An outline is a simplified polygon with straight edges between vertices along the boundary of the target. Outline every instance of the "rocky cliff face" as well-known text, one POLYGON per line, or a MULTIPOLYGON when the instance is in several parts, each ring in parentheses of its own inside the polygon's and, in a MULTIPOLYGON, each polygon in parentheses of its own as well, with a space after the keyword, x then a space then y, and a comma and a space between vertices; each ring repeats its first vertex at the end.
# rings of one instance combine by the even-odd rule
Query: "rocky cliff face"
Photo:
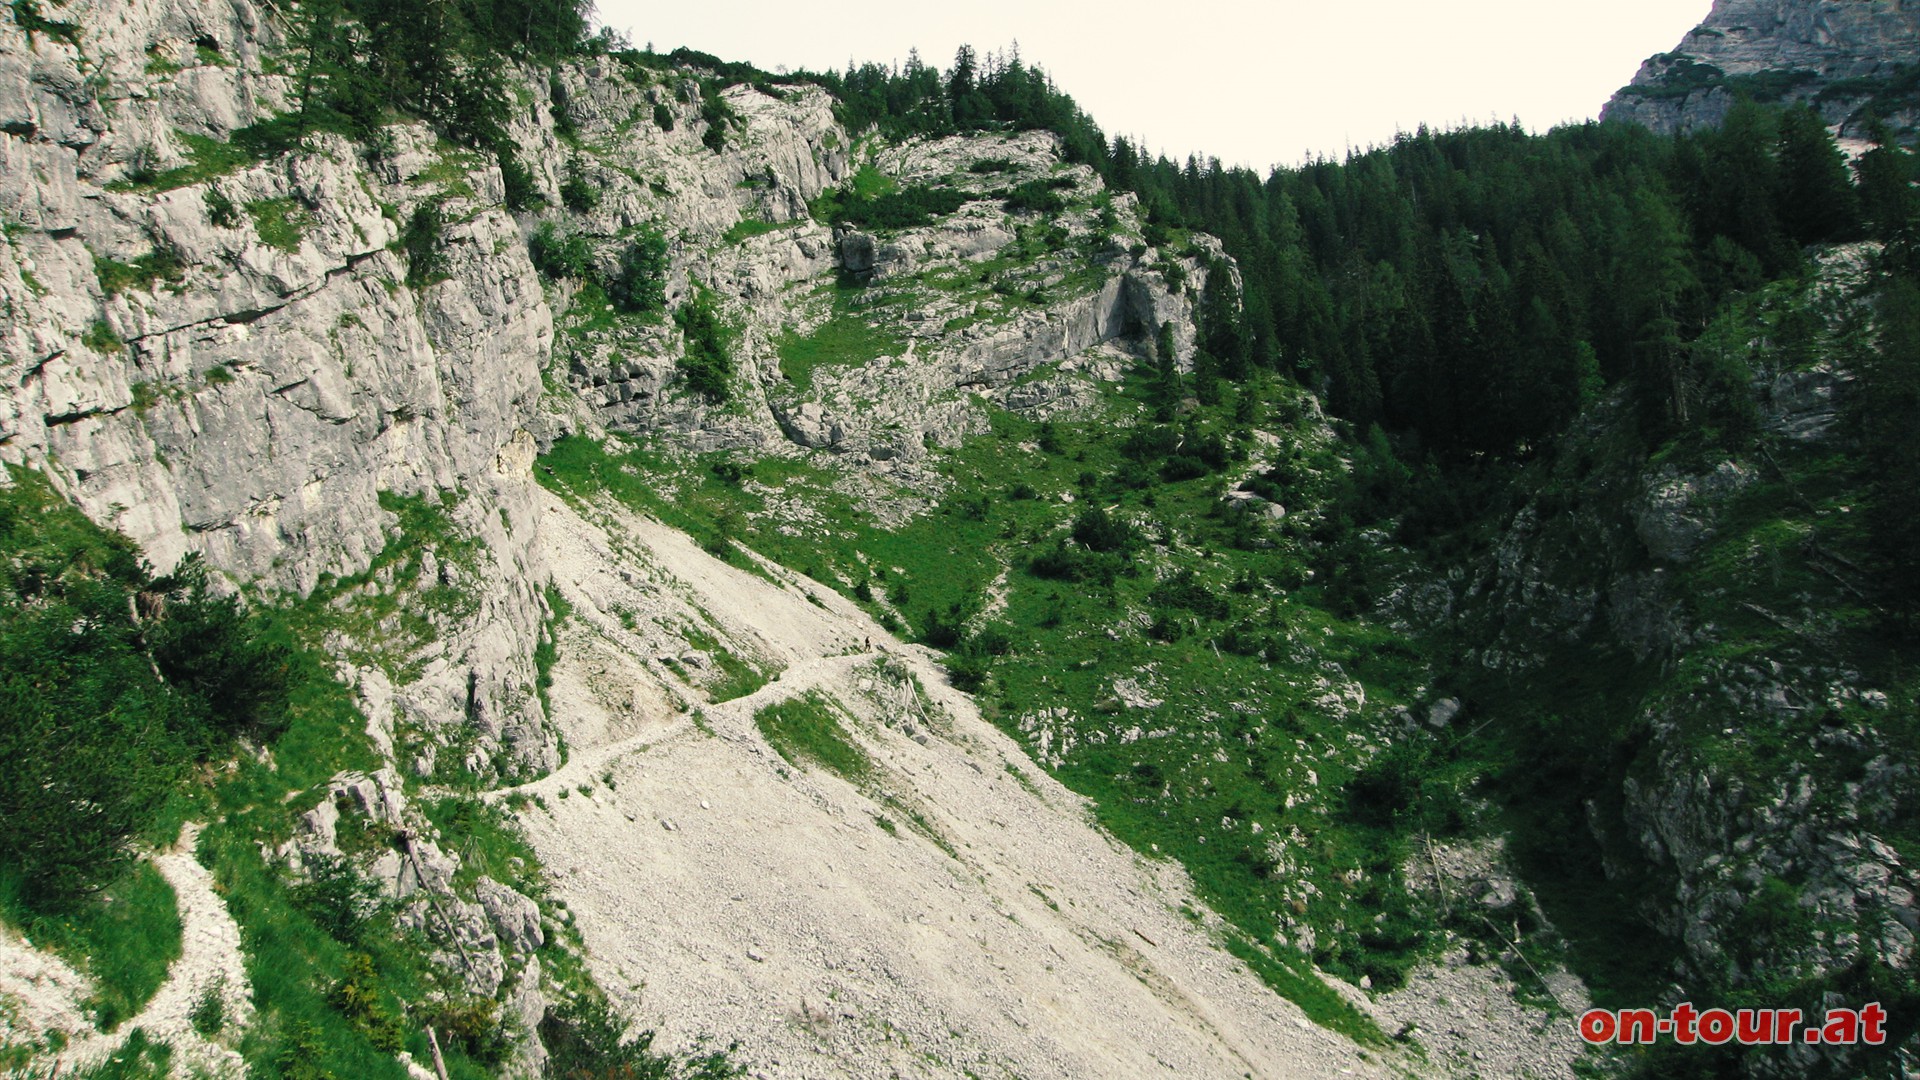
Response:
POLYGON ((196 551, 238 585, 296 595, 363 570, 384 545, 395 516, 381 508, 381 494, 460 493, 454 518, 481 542, 481 563, 442 571, 474 601, 462 626, 447 626, 421 676, 398 688, 376 725, 471 715, 482 720, 474 764, 501 759, 510 770, 551 767, 556 750, 531 694, 530 645, 543 619, 523 478, 532 458, 524 430, 540 394, 539 359, 551 345, 551 317, 514 220, 498 208, 498 174, 474 173, 449 201, 443 280, 412 289, 396 245, 402 218, 439 191, 418 174, 443 158, 422 128, 398 125, 378 156, 333 137, 282 158, 209 166, 233 131, 283 109, 288 81, 261 66, 280 39, 272 16, 249 4, 74 5, 64 13, 85 28, 78 45, 0 27, 0 64, 7 72, 0 194, 9 221, 0 285, 9 314, 0 359, 8 390, 0 407, 0 455, 47 472, 93 517, 134 537, 161 569, 196 551))
POLYGON ((1716 0, 1708 17, 1671 52, 1653 56, 1604 109, 1601 118, 1634 121, 1662 134, 1716 126, 1739 96, 1809 101, 1833 124, 1858 124, 1867 103, 1897 130, 1913 131, 1917 119, 1910 85, 1915 63, 1920 63, 1920 6, 1906 0, 1716 0), (1907 90, 1878 100, 1883 90, 1903 84, 1907 90))
MULTIPOLYGON (((0 456, 47 470, 91 515, 135 538, 162 569, 196 550, 240 585, 299 594, 366 568, 395 522, 380 494, 456 493, 456 522, 482 542, 483 562, 471 571, 472 617, 432 645, 425 675, 395 690, 402 715, 480 717, 485 735, 472 761, 549 768, 556 750, 526 685, 543 610, 524 482, 534 444, 583 422, 633 433, 666 433, 692 447, 801 445, 837 449, 886 469, 920 458, 928 441, 950 444, 979 423, 970 400, 1105 342, 1170 325, 1182 356, 1192 351, 1191 302, 1168 287, 1167 274, 1202 283, 1206 245, 1183 257, 1109 250, 1094 275, 1066 282, 1069 257, 1043 264, 1028 296, 1002 310, 914 286, 1002 254, 1017 232, 993 200, 879 241, 809 221, 806 204, 851 171, 850 142, 821 90, 797 87, 778 99, 742 85, 724 92, 736 117, 724 153, 704 149, 693 77, 631 78, 602 61, 566 67, 535 94, 514 132, 552 205, 570 176, 600 192, 593 210, 546 215, 614 259, 618 240, 651 223, 670 232, 669 307, 706 288, 740 329, 736 401, 716 407, 676 379, 683 338, 669 323, 628 321, 596 329, 564 283, 556 298, 571 315, 554 376, 576 390, 586 412, 542 405, 542 374, 555 360, 554 308, 527 255, 528 221, 503 211, 500 175, 417 125, 395 124, 371 147, 324 135, 286 156, 250 161, 227 142, 235 131, 285 111, 289 78, 268 71, 282 32, 270 8, 212 0, 104 6, 74 3, 61 16, 84 28, 76 43, 0 26, 1 202, 9 218, 0 292, 9 314, 0 349, 0 456), (913 304, 895 353, 800 388, 781 375, 773 341, 829 318, 834 272, 860 272, 884 284, 864 302, 913 304), (444 221, 429 281, 412 276, 400 242, 407 222, 429 204, 444 221), (735 243, 722 236, 745 220, 777 228, 735 243), (679 120, 670 132, 653 121, 656 104, 679 120)), ((959 141, 889 151, 877 165, 906 182, 949 176, 990 155, 1014 162, 1014 180, 1053 174, 1059 154, 1047 136, 959 141)), ((1117 200, 1116 244, 1141 229, 1129 200, 1117 200)), ((1100 185, 1083 169, 1067 179, 1087 199, 1100 185)), ((1068 237, 1085 238, 1092 222, 1067 220, 1068 237)))
MULTIPOLYGON (((56 32, 0 23, 0 307, 0 463, 38 470, 94 519, 133 538, 161 570, 194 553, 256 600, 312 607, 384 765, 329 780, 272 858, 292 871, 356 853, 348 839, 372 832, 401 838, 363 866, 465 986, 529 1029, 544 1010, 539 952, 561 925, 534 885, 473 875, 423 815, 419 790, 470 790, 549 774, 574 754, 689 710, 721 654, 773 670, 885 632, 848 614, 770 638, 737 615, 660 603, 689 589, 675 574, 635 575, 630 560, 682 539, 575 550, 589 527, 532 483, 538 449, 567 432, 612 430, 687 449, 831 450, 842 464, 930 487, 925 450, 982 429, 987 399, 1042 414, 1074 404, 1141 354, 1191 362, 1194 298, 1222 253, 1207 236, 1153 250, 1131 198, 1108 198, 1089 170, 1066 167, 1049 135, 858 148, 819 89, 727 87, 724 149, 710 149, 698 72, 634 72, 594 59, 527 81, 512 131, 551 209, 515 218, 498 169, 412 123, 393 123, 367 144, 316 134, 291 154, 253 155, 235 135, 288 111, 280 8, 244 0, 68 0, 56 32), (582 240, 603 266, 646 228, 667 234, 666 306, 711 296, 734 336, 730 401, 719 403, 685 385, 686 338, 669 320, 614 316, 577 280, 543 281, 527 241, 543 222, 582 240), (813 222, 808 204, 865 166, 901 184, 952 184, 966 196, 958 212, 881 235, 813 222), (880 308, 891 331, 859 361, 783 372, 779 347, 834 323, 875 329, 880 308), (550 718, 542 663, 563 597, 595 613, 588 658, 563 665, 550 718), (673 625, 641 641, 579 584, 609 575, 673 625), (1005 187, 1050 183, 1063 212, 1022 216, 1002 209, 1005 187), (590 186, 592 204, 563 209, 567 183, 590 186), (619 702, 607 697, 609 667, 631 678, 619 702)), ((1095 1040, 1062 1051, 1027 1040, 1009 997, 978 1015, 980 1060, 1026 1060, 1043 1075, 1139 1070, 1171 1054, 1199 1074, 1342 1069, 1347 1050, 1317 1035, 1306 1051, 1262 1028, 1269 997, 1243 970, 1219 983, 1204 936, 1166 915, 1174 900, 1035 937, 1020 978, 1038 985, 1062 956, 1124 988, 1152 984, 1156 961, 1109 957, 1124 930, 1179 946, 1180 1035, 1121 1063, 1095 1040), (1226 1021, 1206 997, 1234 1001, 1226 1021)), ((1051 844, 1067 833, 1099 866, 1080 902, 1095 907, 1103 890, 1149 896, 1072 800, 1049 788, 1051 844)), ((682 1035, 754 1024, 787 1032, 784 993, 815 968, 778 965, 781 977, 724 1013, 694 1012, 682 1035)), ((911 998, 892 975, 936 929, 901 935, 867 965, 895 1006, 911 998)), ((808 829, 825 832, 875 796, 829 786, 808 829)), ((736 577, 718 599, 811 612, 794 587, 772 600, 736 577)), ((1010 885, 973 898, 1004 907, 1037 871, 1030 852, 1004 864, 1010 885)), ((751 919, 686 946, 740 948, 759 966, 751 919)), ((998 738, 975 718, 952 762, 983 776, 983 741, 998 738)), ((915 1037, 940 1038, 968 1003, 916 1010, 915 1037)), ((1168 1027, 1152 994, 1132 994, 1126 1015, 1140 1032, 1168 1027)), ((587 928, 615 956, 632 946, 604 919, 587 928)), ((723 844, 698 869, 714 879, 738 869, 723 844)), ((992 800, 977 799, 954 826, 986 829, 992 800)), ((902 1069, 884 1028, 859 1044, 902 1069)), ((565 820, 542 847, 575 852, 565 820)), ((539 1070, 537 1039, 516 1056, 521 1071, 539 1070)), ((748 714, 726 739, 758 745, 748 714)), ((734 575, 695 559, 677 574, 734 575)), ((1023 920, 1052 918, 1020 899, 1023 920)), ((788 836, 793 852, 827 848, 788 836)))
MULTIPOLYGON (((1885 629, 1871 617, 1873 583, 1844 552, 1854 510, 1847 489, 1812 477, 1848 445, 1835 408, 1851 376, 1837 363, 1843 292, 1858 251, 1830 252, 1806 295, 1774 293, 1755 318, 1756 369, 1772 372, 1752 385, 1759 432, 1743 453, 1680 454, 1649 463, 1618 440, 1632 422, 1624 401, 1592 409, 1566 438, 1553 478, 1510 522, 1484 571, 1409 600, 1427 622, 1453 618, 1478 628, 1467 660, 1507 694, 1568 720, 1555 736, 1592 749, 1587 790, 1574 813, 1640 915, 1677 945, 1676 986, 1693 995, 1796 994, 1811 986, 1881 993, 1878 973, 1910 970, 1920 918, 1905 815, 1917 763, 1904 735, 1911 716, 1904 672, 1881 662, 1885 629), (1757 321, 1805 305, 1831 319, 1814 347, 1793 361, 1773 352, 1757 321)), ((1805 1076, 1821 1055, 1803 1046, 1751 1055, 1742 1064, 1749 1076, 1805 1076)), ((1844 1051, 1828 1051, 1821 1072, 1847 1074, 1844 1051)))
MULTIPOLYGON (((735 160, 717 175, 676 175, 674 168, 708 169, 707 163, 665 156, 668 179, 634 177, 608 164, 593 169, 594 182, 609 193, 600 210, 571 226, 613 242, 634 221, 670 221, 679 233, 670 304, 707 289, 738 327, 736 395, 719 404, 689 390, 678 371, 685 344, 674 327, 631 320, 606 321, 571 305, 560 344, 568 383, 599 425, 626 434, 661 435, 694 450, 827 449, 843 464, 911 482, 934 482, 922 465, 929 445, 951 447, 985 428, 980 402, 1005 395, 1047 365, 1062 363, 1112 379, 1119 369, 1093 361, 1090 351, 1109 342, 1151 352, 1164 325, 1177 362, 1190 365, 1194 345, 1193 290, 1204 288, 1207 264, 1223 255, 1216 240, 1202 236, 1177 253, 1140 244, 1143 223, 1132 195, 1112 196, 1106 225, 1094 205, 1109 198, 1089 168, 1064 166, 1056 139, 1046 133, 920 141, 901 147, 865 147, 856 166, 819 90, 798 91, 783 105, 741 86, 726 96, 750 120, 735 160), (806 204, 857 167, 869 168, 903 186, 941 186, 967 199, 957 211, 922 225, 876 233, 811 221, 806 204), (795 377, 782 370, 781 347, 820 333, 825 326, 881 329, 884 340, 851 363, 834 362, 795 377), (1046 182, 1068 208, 1058 215, 1008 214, 1000 204, 1010 186, 1046 182), (726 204, 721 212, 683 207, 672 194, 705 186, 726 204), (743 220, 755 224, 744 237, 725 231, 743 220), (813 161, 813 171, 784 163, 813 161)), ((650 152, 621 133, 632 108, 601 100, 620 91, 585 83, 568 100, 595 103, 573 115, 588 158, 611 162, 650 152)), ((1020 395, 1034 406, 1070 390, 1057 386, 1020 395)))

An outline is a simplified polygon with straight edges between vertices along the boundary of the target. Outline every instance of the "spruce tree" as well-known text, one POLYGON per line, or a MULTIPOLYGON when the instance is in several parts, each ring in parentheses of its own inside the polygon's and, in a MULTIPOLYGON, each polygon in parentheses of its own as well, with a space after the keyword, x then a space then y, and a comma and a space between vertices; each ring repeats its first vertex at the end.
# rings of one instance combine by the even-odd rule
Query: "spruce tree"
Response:
POLYGON ((1849 177, 1845 159, 1820 118, 1809 106, 1801 105, 1782 114, 1778 141, 1779 185, 1777 192, 1777 212, 1783 228, 1794 242, 1801 245, 1850 239, 1858 231, 1859 205, 1849 177))
POLYGON ((1861 157, 1858 163, 1859 191, 1864 217, 1875 239, 1890 243, 1901 233, 1911 233, 1920 214, 1920 196, 1913 187, 1917 174, 1914 156, 1891 141, 1883 126, 1876 131, 1876 146, 1861 157))

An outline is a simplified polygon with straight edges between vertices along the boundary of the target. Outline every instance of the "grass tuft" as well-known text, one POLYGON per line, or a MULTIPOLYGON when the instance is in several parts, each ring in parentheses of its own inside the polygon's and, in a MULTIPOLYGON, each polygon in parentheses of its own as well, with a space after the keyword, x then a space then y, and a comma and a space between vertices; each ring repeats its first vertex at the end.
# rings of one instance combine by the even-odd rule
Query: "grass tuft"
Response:
POLYGON ((770 745, 789 763, 798 766, 805 762, 814 763, 857 785, 869 778, 873 769, 870 759, 853 741, 839 721, 840 710, 831 700, 815 692, 764 707, 755 714, 755 723, 770 745))

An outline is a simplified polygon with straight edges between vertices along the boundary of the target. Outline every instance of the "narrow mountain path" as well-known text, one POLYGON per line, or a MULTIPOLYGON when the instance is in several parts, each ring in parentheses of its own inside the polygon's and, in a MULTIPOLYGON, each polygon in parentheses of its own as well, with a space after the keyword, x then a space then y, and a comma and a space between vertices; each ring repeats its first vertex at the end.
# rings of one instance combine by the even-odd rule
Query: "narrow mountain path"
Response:
POLYGON ((754 570, 715 557, 681 532, 604 502, 587 511, 544 496, 543 553, 574 613, 552 672, 553 717, 575 746, 569 762, 547 778, 481 796, 490 802, 518 793, 551 795, 515 814, 588 947, 588 963, 619 1009, 681 1050, 723 1033, 753 1074, 784 1078, 1014 1075, 1059 1080, 1088 1076, 1387 1077, 1394 1069, 1356 1057, 1351 1042, 1318 1028, 1223 949, 1193 913, 1206 910, 1179 868, 1142 858, 1096 827, 1091 807, 1039 768, 948 679, 936 652, 900 641, 851 600, 756 556, 754 570), (817 690, 841 706, 844 737, 862 749, 870 768, 858 779, 813 766, 783 767, 753 723, 758 711, 817 690), (716 639, 711 645, 779 675, 746 696, 705 705, 683 706, 691 679, 661 660, 683 658, 689 625, 716 639))
POLYGON ((482 801, 492 804, 514 795, 546 797, 591 782, 622 757, 673 741, 695 727, 694 716, 698 715, 725 738, 746 738, 755 714, 764 707, 794 698, 848 674, 862 663, 884 655, 878 651, 801 659, 785 668, 769 682, 748 695, 696 707, 696 712, 683 716, 666 725, 621 739, 574 752, 563 767, 535 781, 481 793, 482 801))
POLYGON ((119 1050, 133 1030, 144 1030, 150 1042, 172 1044, 176 1071, 178 1075, 243 1076, 247 1070, 238 1052, 203 1038, 193 1026, 193 1014, 208 994, 217 995, 223 1012, 223 1031, 236 1032, 252 1017, 251 991, 241 947, 241 932, 214 888, 212 875, 193 855, 203 825, 194 822, 184 827, 178 844, 151 859, 175 893, 182 927, 182 953, 169 969, 167 979, 140 1013, 109 1033, 99 1033, 73 1041, 61 1056, 62 1066, 81 1071, 99 1064, 119 1050))

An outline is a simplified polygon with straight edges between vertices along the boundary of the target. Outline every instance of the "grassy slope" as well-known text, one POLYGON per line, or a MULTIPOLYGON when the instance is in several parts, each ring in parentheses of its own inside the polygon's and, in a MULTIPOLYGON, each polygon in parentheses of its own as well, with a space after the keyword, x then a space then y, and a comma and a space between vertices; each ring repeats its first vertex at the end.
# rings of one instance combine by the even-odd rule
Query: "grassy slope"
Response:
MULTIPOLYGON (((994 412, 992 433, 938 460, 951 485, 939 506, 890 528, 865 506, 860 487, 819 458, 778 457, 746 462, 564 440, 543 458, 542 481, 565 495, 608 494, 702 537, 720 532, 852 596, 913 635, 960 621, 991 647, 983 705, 1009 732, 1037 750, 1038 717, 1065 709, 1072 745, 1054 763, 1057 776, 1097 801, 1102 822, 1141 852, 1176 858, 1192 873, 1205 898, 1229 918, 1228 946, 1324 1023, 1367 1041, 1381 1036, 1313 976, 1305 955, 1283 944, 1310 926, 1318 943, 1311 958, 1330 970, 1392 983, 1425 945, 1427 929, 1398 882, 1405 838, 1344 813, 1341 788, 1384 742, 1380 719, 1390 705, 1424 690, 1424 661, 1404 638, 1326 613, 1318 588, 1304 587, 1311 546, 1301 535, 1313 507, 1295 508, 1302 525, 1249 526, 1217 511, 1218 474, 1168 483, 1122 459, 1113 425, 1150 422, 1152 388, 1145 379, 1116 389, 1106 416, 1042 427, 1011 414, 994 412), (1150 542, 1121 560, 1110 583, 1054 580, 1032 574, 1029 560, 1067 535, 1075 515, 1093 502, 1133 519, 1150 542), (1363 688, 1368 705, 1342 717, 1315 701, 1350 678, 1363 688), (1154 705, 1129 710, 1114 701, 1114 681, 1130 678, 1149 688, 1154 705), (1180 571, 1190 571, 1199 590, 1174 607, 1155 589, 1180 571), (1117 472, 1132 475, 1138 487, 1111 482, 1117 472), (1142 630, 1159 615, 1158 638, 1142 630)), ((1293 394, 1280 390, 1262 418, 1330 476, 1344 466, 1314 438, 1293 394)), ((1231 404, 1201 411, 1196 429, 1232 435, 1231 404)))
MULTIPOLYGON (((480 557, 480 547, 452 519, 456 493, 439 499, 383 495, 382 504, 395 518, 387 544, 364 574, 325 581, 307 598, 255 596, 254 606, 271 614, 262 632, 294 650, 286 726, 264 749, 194 773, 141 834, 158 843, 190 819, 208 821, 197 852, 240 928, 257 1017, 243 1032, 228 1025, 218 1036, 245 1055, 254 1076, 275 1080, 404 1080, 397 1050, 429 1058, 422 1023, 438 1024, 450 1076, 459 1080, 491 1078, 514 1033, 501 1030, 493 1003, 473 1000, 431 958, 438 946, 428 936, 400 927, 395 912, 351 866, 327 880, 300 877, 262 856, 292 838, 296 817, 316 806, 333 776, 382 766, 350 690, 336 680, 325 646, 345 642, 403 682, 419 676, 415 654, 472 611, 472 598, 458 584, 480 557), (422 556, 429 550, 455 572, 448 581, 421 581, 422 556)), ((131 1016, 153 995, 180 949, 180 927, 171 890, 148 863, 134 863, 100 893, 60 913, 26 911, 13 901, 9 879, 0 873, 0 915, 95 976, 101 991, 91 1005, 104 1028, 131 1016)), ((469 890, 482 872, 542 902, 552 928, 540 958, 549 977, 568 993, 596 996, 564 912, 546 903, 541 868, 506 815, 463 794, 444 794, 420 804, 445 850, 463 860, 454 887, 469 890)), ((9 542, 74 552, 81 564, 102 564, 128 542, 89 523, 30 476, 18 476, 14 488, 0 490, 9 513, 9 542)), ((155 1080, 166 1075, 171 1051, 137 1033, 124 1050, 86 1076, 93 1080, 155 1080)), ((352 815, 342 820, 339 840, 349 856, 376 855, 394 840, 352 815)), ((32 1048, 0 1045, 0 1069, 28 1066, 32 1048)), ((681 1075, 680 1066, 666 1063, 656 1075, 681 1075)))

